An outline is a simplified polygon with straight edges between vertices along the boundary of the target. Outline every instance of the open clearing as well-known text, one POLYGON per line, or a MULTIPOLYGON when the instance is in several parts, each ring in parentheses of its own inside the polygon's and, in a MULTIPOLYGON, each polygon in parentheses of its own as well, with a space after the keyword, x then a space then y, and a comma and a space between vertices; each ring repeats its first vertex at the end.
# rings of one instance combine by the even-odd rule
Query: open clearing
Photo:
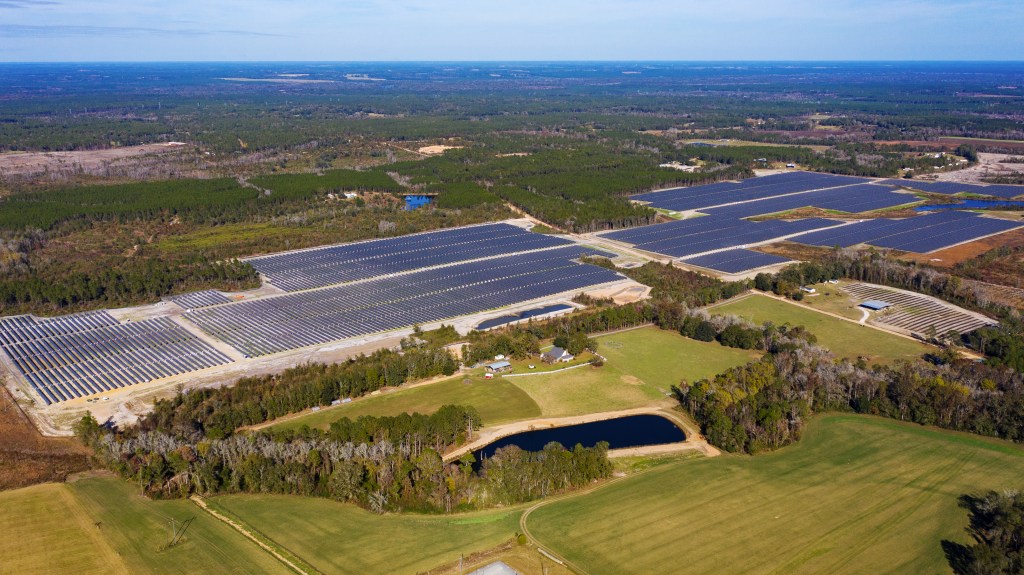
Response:
POLYGON ((753 361, 761 355, 757 352, 724 347, 716 343, 706 343, 686 338, 676 333, 651 326, 598 337, 598 352, 608 359, 603 367, 586 367, 544 375, 509 378, 516 385, 528 393, 538 404, 544 416, 568 416, 618 410, 648 405, 665 399, 673 385, 678 385, 681 379, 694 381, 715 375, 729 368, 753 361))
POLYGON ((932 349, 925 344, 872 328, 843 320, 803 307, 759 294, 753 295, 712 308, 712 313, 737 315, 759 324, 770 321, 777 325, 789 324, 803 326, 816 336, 819 345, 830 350, 838 356, 855 360, 863 355, 869 363, 890 363, 897 360, 918 357, 932 349))
POLYGON ((398 389, 388 393, 357 400, 350 404, 310 413, 304 416, 288 420, 272 427, 276 429, 296 429, 304 425, 327 430, 331 423, 345 417, 353 419, 363 415, 392 416, 404 413, 432 413, 442 406, 448 404, 472 405, 478 409, 485 424, 490 425, 541 416, 541 410, 529 395, 505 379, 484 380, 480 377, 473 377, 466 380, 461 375, 440 382, 407 389, 398 389))
POLYGON ((350 505, 323 499, 288 496, 265 496, 240 495, 217 497, 213 501, 260 532, 312 564, 323 573, 365 574, 370 573, 415 573, 458 560, 460 555, 488 550, 512 538, 517 530, 521 507, 494 511, 446 516, 408 515, 377 515, 350 505))
POLYGON ((545 505, 529 516, 528 527, 540 542, 591 573, 663 573, 667 566, 686 566, 686 573, 934 573, 949 572, 939 542, 946 538, 966 543, 966 512, 956 507, 959 494, 990 489, 1019 488, 1024 474, 1024 449, 1014 444, 865 416, 831 415, 814 419, 801 443, 768 455, 704 458, 668 464, 588 494, 545 505))

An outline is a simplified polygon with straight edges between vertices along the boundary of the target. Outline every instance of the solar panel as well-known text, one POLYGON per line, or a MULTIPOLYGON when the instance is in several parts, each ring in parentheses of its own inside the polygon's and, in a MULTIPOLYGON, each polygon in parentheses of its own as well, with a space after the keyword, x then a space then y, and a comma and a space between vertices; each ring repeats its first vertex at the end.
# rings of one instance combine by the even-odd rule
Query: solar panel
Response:
POLYGON ((184 309, 194 309, 227 303, 231 301, 228 297, 215 290, 206 290, 202 291, 194 292, 168 297, 167 299, 184 309))
POLYGON ((1004 185, 992 185, 970 184, 956 182, 936 181, 937 182, 900 179, 900 180, 893 179, 883 182, 887 184, 932 193, 950 195, 961 193, 966 193, 993 196, 1007 199, 1022 195, 1024 195, 1024 186, 1004 185))
POLYGON ((683 259, 684 263, 701 267, 725 273, 741 273, 768 266, 792 262, 787 258, 744 249, 733 249, 702 256, 683 259))

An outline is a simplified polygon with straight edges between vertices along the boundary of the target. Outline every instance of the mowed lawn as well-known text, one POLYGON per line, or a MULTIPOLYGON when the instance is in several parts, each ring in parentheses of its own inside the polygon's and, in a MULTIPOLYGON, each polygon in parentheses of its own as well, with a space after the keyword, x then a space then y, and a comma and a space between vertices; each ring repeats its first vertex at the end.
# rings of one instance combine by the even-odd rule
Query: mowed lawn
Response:
POLYGON ((774 453, 754 457, 725 455, 664 465, 591 493, 546 505, 529 516, 528 528, 540 541, 592 574, 682 572, 695 573, 949 573, 940 543, 944 538, 966 543, 966 513, 956 505, 959 494, 984 490, 1024 487, 1024 449, 1020 445, 865 416, 831 415, 813 419, 802 442, 774 453))
POLYGON ((737 315, 758 324, 770 321, 776 325, 790 324, 803 326, 816 336, 818 344, 830 350, 838 356, 855 360, 863 355, 869 363, 890 363, 896 360, 914 358, 935 350, 925 344, 869 327, 843 320, 800 306, 758 294, 754 294, 739 300, 710 308, 711 313, 737 315))
POLYGON ((214 573, 237 574, 262 573, 286 575, 292 572, 267 553, 226 525, 207 515, 187 500, 155 501, 140 497, 137 486, 113 477, 96 477, 65 484, 44 484, 0 493, 0 573, 35 574, 71 573, 80 574, 175 574, 214 573), (179 544, 169 549, 162 549, 168 543, 170 519, 182 522, 194 516, 194 520, 179 544))
POLYGON ((385 394, 359 399, 349 404, 309 413, 274 425, 273 429, 296 429, 304 425, 327 430, 331 423, 345 417, 354 419, 363 415, 388 416, 417 412, 427 414, 435 412, 439 407, 448 404, 472 405, 478 409, 485 424, 490 425, 541 416, 541 410, 529 395, 505 379, 486 380, 478 376, 465 379, 460 376, 443 381, 408 389, 398 389, 385 394))
POLYGON ((383 573, 412 575, 446 563, 457 562, 461 553, 467 555, 492 548, 512 538, 517 530, 522 507, 492 511, 447 516, 427 515, 378 515, 351 505, 325 499, 266 495, 233 495, 216 497, 213 501, 260 532, 299 556, 324 573, 355 574, 383 573))
POLYGON ((527 392, 539 406, 544 416, 567 416, 639 407, 663 400, 682 379, 693 381, 712 376, 734 366, 742 365, 761 357, 759 352, 724 347, 715 342, 702 342, 683 337, 677 333, 651 326, 598 337, 598 352, 608 359, 602 367, 584 367, 557 373, 506 379, 527 392))
POLYGON ((63 573, 94 574, 126 574, 130 572, 125 564, 105 541, 105 534, 78 504, 66 485, 49 483, 0 493, 0 573, 36 574, 63 573))

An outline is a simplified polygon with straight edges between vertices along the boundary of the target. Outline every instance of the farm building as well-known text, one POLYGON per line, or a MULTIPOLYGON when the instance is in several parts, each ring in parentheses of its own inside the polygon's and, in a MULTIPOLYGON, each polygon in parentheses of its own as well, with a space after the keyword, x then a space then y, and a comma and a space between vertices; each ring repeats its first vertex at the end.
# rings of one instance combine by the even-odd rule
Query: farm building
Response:
POLYGON ((872 299, 873 300, 867 300, 858 305, 862 307, 875 311, 879 311, 883 310, 892 306, 892 304, 884 301, 872 299))
POLYGON ((559 347, 553 347, 552 349, 540 355, 542 360, 547 363, 568 362, 573 360, 575 357, 564 349, 559 347))
POLYGON ((499 361, 488 364, 485 368, 488 373, 501 373, 513 370, 510 362, 502 360, 504 361, 499 361))

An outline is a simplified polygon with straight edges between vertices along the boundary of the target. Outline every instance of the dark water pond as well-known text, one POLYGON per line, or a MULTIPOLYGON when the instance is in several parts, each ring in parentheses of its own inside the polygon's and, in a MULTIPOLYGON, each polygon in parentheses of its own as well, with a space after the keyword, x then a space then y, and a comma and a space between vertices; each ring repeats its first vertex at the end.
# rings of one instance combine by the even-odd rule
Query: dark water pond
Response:
POLYGON ((527 310, 515 315, 508 315, 490 319, 484 321, 479 324, 476 329, 483 330, 513 322, 522 320, 558 311, 573 309, 572 306, 561 304, 556 304, 527 310))
POLYGON ((1024 207, 1024 201, 992 200, 964 199, 956 203, 920 206, 914 209, 917 211, 930 211, 960 209, 995 209, 1011 207, 1018 208, 1024 207))
POLYGON ((527 451, 540 451, 547 444, 553 441, 560 443, 570 450, 578 443, 586 447, 591 447, 602 441, 608 442, 611 449, 667 444, 686 441, 685 433, 672 421, 657 415, 637 415, 619 418, 554 428, 523 432, 500 439, 473 453, 479 463, 484 458, 492 456, 497 449, 510 445, 516 445, 527 451))
POLYGON ((405 195, 405 210, 414 210, 430 204, 433 200, 432 196, 418 195, 405 195))

